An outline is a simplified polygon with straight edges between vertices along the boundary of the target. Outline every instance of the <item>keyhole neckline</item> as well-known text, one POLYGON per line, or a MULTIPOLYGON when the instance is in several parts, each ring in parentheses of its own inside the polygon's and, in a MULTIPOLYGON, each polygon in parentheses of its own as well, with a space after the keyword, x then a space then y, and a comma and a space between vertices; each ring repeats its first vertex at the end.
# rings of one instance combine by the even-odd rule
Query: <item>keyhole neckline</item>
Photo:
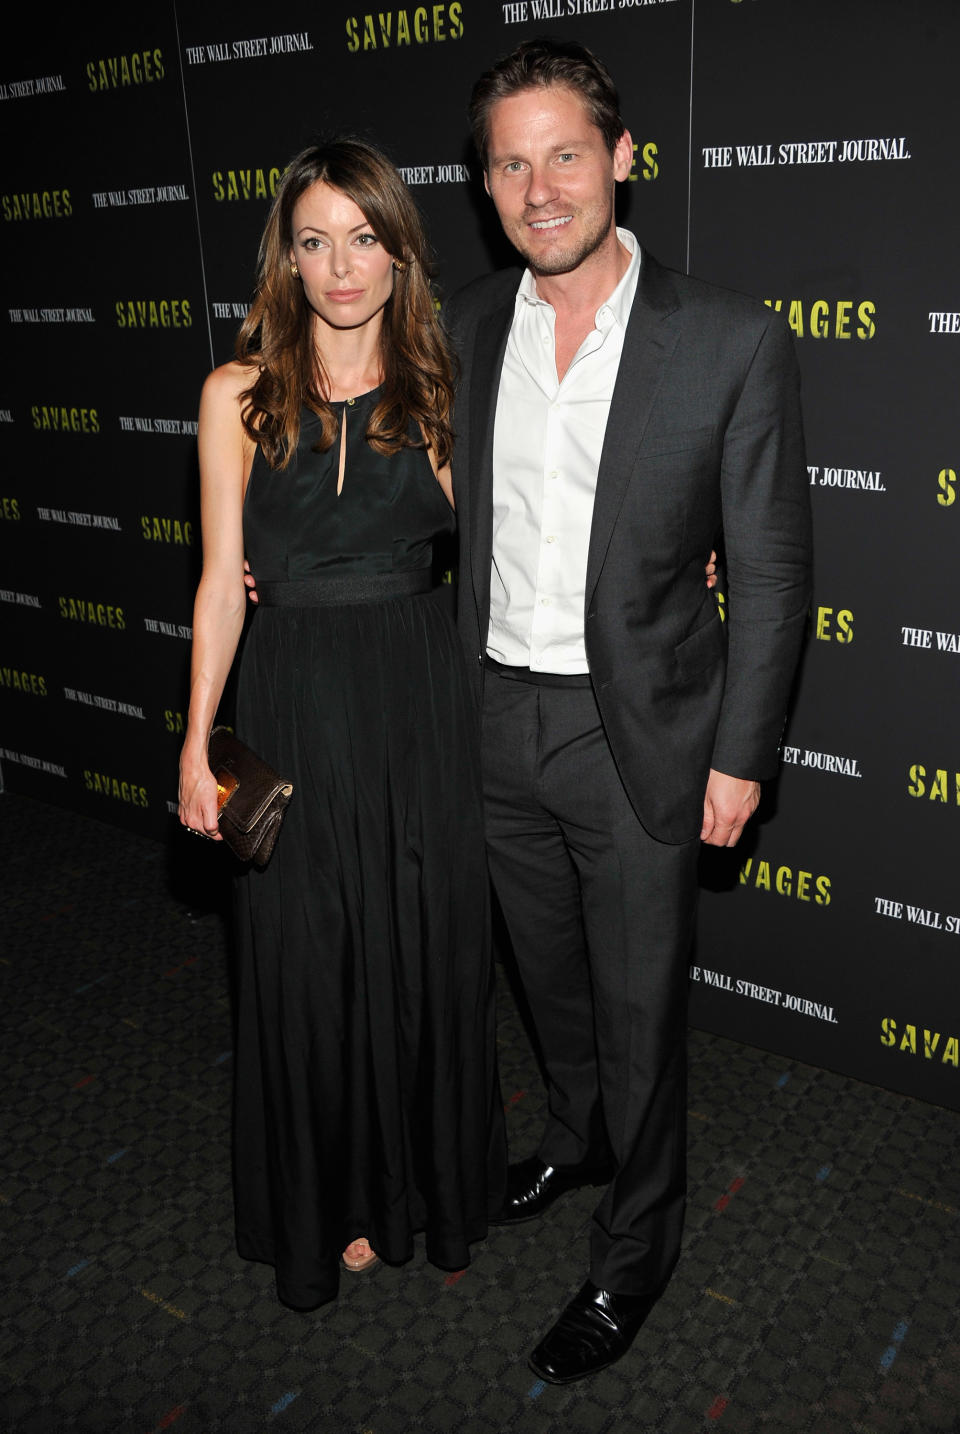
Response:
POLYGON ((373 388, 344 399, 328 400, 333 408, 354 407, 360 400, 369 398, 373 395, 378 394, 382 388, 382 384, 379 384, 373 388))

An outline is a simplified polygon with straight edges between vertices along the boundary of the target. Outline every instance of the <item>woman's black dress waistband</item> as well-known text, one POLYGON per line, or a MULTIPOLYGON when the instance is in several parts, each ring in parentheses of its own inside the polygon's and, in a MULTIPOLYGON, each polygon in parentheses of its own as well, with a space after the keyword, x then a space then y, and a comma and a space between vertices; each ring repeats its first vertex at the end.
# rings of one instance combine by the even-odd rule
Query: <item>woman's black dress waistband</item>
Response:
POLYGON ((350 573, 326 575, 294 580, 258 582, 256 589, 262 606, 303 607, 378 602, 396 598, 409 597, 429 592, 434 585, 430 569, 420 569, 412 571, 378 574, 350 573))

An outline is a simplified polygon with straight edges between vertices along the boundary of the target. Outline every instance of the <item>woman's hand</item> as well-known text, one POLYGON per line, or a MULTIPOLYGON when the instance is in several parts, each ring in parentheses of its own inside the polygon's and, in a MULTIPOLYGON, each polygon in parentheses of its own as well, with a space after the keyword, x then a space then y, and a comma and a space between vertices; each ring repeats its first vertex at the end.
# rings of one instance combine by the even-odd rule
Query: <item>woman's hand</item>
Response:
POLYGON ((217 783, 204 756, 194 756, 188 753, 185 745, 180 762, 179 819, 182 825, 191 831, 217 841, 222 840, 218 827, 217 783))
POLYGON ((716 570, 717 566, 716 561, 717 555, 715 550, 712 550, 705 569, 706 577, 706 584, 709 589, 713 589, 717 583, 716 570))

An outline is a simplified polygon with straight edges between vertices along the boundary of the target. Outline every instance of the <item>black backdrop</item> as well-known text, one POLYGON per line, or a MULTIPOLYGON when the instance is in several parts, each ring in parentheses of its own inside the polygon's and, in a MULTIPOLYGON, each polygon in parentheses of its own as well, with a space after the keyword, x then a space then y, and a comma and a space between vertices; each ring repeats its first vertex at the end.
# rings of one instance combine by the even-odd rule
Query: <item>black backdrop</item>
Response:
POLYGON ((173 833, 176 761, 184 720, 192 597, 199 566, 195 421, 198 390, 208 367, 227 358, 250 293, 256 247, 270 193, 288 157, 322 130, 349 128, 381 142, 401 167, 426 215, 438 257, 438 295, 508 258, 467 142, 464 109, 472 77, 522 38, 542 32, 583 40, 611 63, 637 149, 621 217, 663 261, 777 305, 795 330, 802 368, 817 555, 809 638, 786 735, 783 773, 738 851, 703 857, 703 912, 692 974, 694 1024, 960 1108, 960 893, 958 889, 960 616, 951 567, 960 536, 958 382, 960 346, 956 86, 960 14, 954 0, 457 0, 365 11, 346 0, 278 7, 201 1, 97 16, 53 4, 24 13, 23 40, 0 60, 3 377, 0 389, 0 765, 4 786, 160 837, 173 833))

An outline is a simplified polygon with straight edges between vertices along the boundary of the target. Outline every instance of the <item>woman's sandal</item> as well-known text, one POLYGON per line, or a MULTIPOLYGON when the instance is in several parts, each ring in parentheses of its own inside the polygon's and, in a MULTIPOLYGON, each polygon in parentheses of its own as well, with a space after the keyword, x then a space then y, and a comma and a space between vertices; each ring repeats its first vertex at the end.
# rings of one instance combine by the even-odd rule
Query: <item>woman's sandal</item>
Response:
POLYGON ((358 1274, 368 1271, 379 1262, 379 1257, 371 1248, 368 1241, 361 1237, 350 1243, 341 1255, 341 1267, 351 1273, 358 1274), (367 1253, 351 1257, 350 1252, 356 1245, 362 1245, 366 1247, 367 1253))

